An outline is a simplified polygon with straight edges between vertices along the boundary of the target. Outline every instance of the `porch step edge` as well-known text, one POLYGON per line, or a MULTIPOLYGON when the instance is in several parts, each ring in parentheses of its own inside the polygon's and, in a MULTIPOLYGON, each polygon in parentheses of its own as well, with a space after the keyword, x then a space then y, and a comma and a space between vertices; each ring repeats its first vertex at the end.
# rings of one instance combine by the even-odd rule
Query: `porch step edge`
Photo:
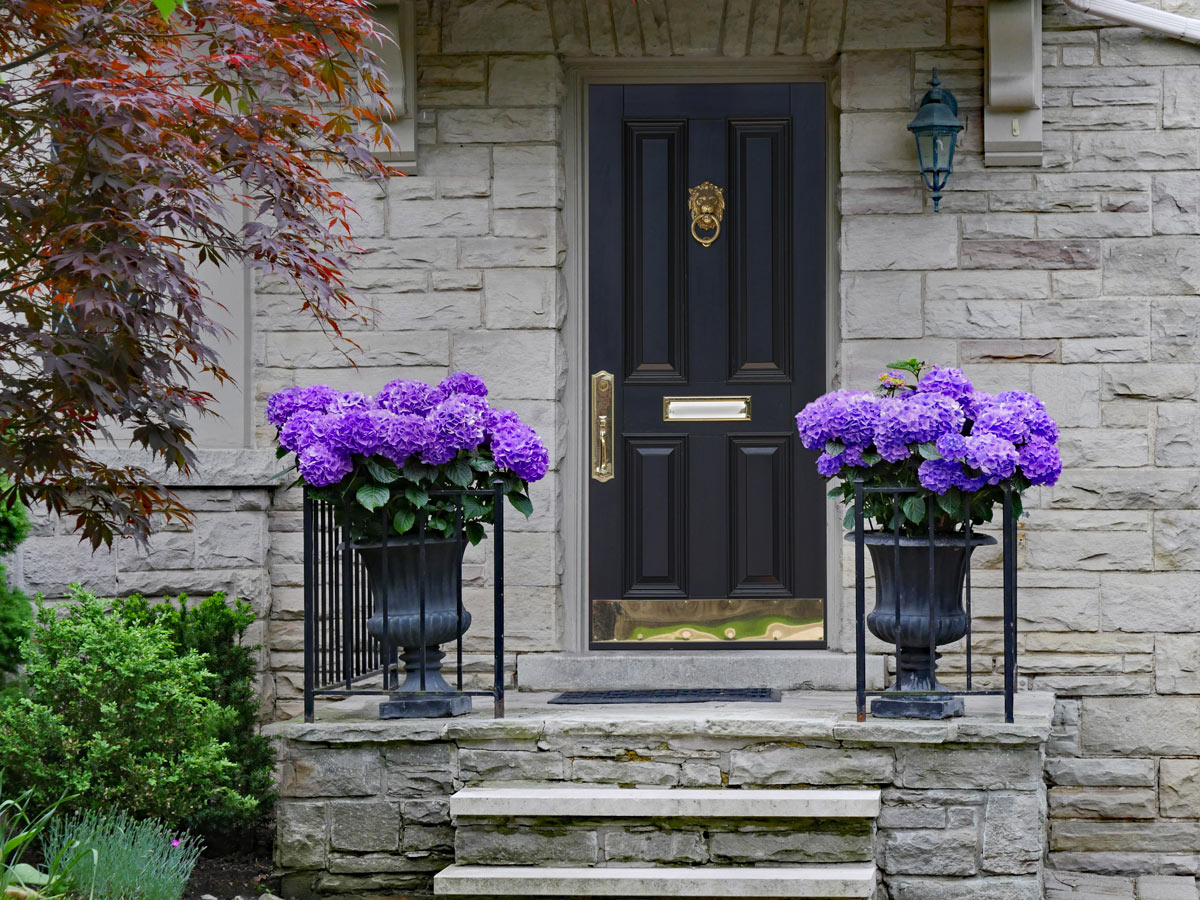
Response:
MULTIPOLYGON (((856 678, 855 654, 818 650, 783 653, 776 651, 699 652, 674 650, 668 652, 640 651, 633 652, 608 651, 585 653, 522 653, 517 660, 517 684, 520 691, 598 690, 608 688, 652 689, 687 689, 699 686, 728 689, 762 687, 784 690, 854 690, 856 678)), ((871 654, 866 660, 868 690, 884 687, 884 661, 881 656, 871 654)))
POLYGON ((450 797, 450 814, 456 817, 537 817, 614 818, 877 818, 881 804, 881 791, 877 789, 776 789, 752 790, 706 789, 639 789, 614 787, 546 786, 497 787, 476 786, 462 789, 450 797))
POLYGON ((434 877, 434 894, 440 896, 652 897, 855 898, 874 897, 877 867, 870 863, 808 866, 719 868, 715 867, 674 868, 639 867, 575 868, 547 868, 543 867, 451 865, 434 877))

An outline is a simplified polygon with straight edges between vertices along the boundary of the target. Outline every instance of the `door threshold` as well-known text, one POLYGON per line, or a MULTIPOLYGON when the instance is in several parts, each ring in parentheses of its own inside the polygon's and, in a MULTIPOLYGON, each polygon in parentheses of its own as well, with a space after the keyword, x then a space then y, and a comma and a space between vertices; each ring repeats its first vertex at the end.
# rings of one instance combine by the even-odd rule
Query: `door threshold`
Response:
MULTIPOLYGON (((586 653, 527 653, 518 655, 516 682, 521 691, 564 691, 605 689, 682 689, 706 687, 731 689, 757 687, 791 690, 841 691, 855 689, 855 655, 828 650, 723 652, 719 654, 697 650, 594 651, 586 653)), ((879 656, 867 656, 867 689, 882 689, 884 678, 884 659, 879 656)))

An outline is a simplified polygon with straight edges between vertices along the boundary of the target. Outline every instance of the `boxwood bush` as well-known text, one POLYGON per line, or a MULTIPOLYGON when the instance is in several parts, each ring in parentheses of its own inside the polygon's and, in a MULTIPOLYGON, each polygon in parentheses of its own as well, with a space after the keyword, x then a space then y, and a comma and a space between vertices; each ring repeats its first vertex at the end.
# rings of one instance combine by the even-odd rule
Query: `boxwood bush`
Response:
POLYGON ((203 655, 192 650, 181 651, 164 624, 156 621, 140 622, 113 613, 112 604, 74 586, 69 601, 57 608, 39 606, 34 627, 25 646, 25 693, 0 707, 0 757, 15 788, 33 790, 36 801, 48 804, 68 793, 72 807, 99 809, 117 807, 137 818, 157 818, 169 827, 202 821, 214 816, 242 821, 256 814, 258 802, 238 788, 239 767, 220 737, 235 716, 213 698, 215 680, 203 655))
POLYGON ((274 802, 273 751, 270 741, 257 733, 258 700, 254 690, 257 645, 245 645, 245 633, 255 617, 249 603, 242 599, 228 605, 224 593, 218 593, 191 605, 186 595, 154 605, 141 596, 115 601, 114 608, 123 619, 137 625, 157 624, 165 629, 180 654, 198 653, 212 677, 207 683, 208 696, 224 709, 217 728, 217 738, 228 747, 229 758, 235 763, 231 786, 251 804, 213 808, 191 824, 206 831, 252 827, 264 816, 274 802))

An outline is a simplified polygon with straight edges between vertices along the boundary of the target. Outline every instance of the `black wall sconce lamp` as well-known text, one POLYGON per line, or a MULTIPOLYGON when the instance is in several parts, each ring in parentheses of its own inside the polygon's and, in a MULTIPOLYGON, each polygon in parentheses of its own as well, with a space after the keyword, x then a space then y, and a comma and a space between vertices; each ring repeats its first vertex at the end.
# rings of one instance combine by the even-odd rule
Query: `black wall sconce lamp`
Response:
POLYGON ((956 99, 950 91, 941 87, 936 67, 929 82, 930 88, 922 98, 917 114, 907 127, 916 139, 921 173, 927 187, 931 192, 935 212, 939 211, 939 205, 943 190, 952 172, 954 153, 958 134, 965 126, 957 118, 958 107, 956 99))

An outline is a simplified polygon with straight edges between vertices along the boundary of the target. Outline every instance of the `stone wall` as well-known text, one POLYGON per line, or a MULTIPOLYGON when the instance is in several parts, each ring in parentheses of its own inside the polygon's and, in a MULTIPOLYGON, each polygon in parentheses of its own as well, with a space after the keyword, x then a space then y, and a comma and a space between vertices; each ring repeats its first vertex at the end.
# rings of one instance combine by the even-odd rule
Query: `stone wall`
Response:
POLYGON ((1023 695, 1015 726, 974 718, 958 723, 857 723, 844 714, 691 715, 666 709, 651 719, 635 713, 526 715, 508 720, 461 720, 454 722, 281 723, 268 730, 281 741, 282 778, 276 837, 276 858, 288 896, 318 894, 385 895, 429 893, 432 875, 454 861, 510 865, 770 865, 874 859, 891 897, 931 900, 971 897, 1041 900, 1046 791, 1042 770, 1053 699, 1048 694, 1023 695), (450 822, 447 797, 464 786, 502 782, 677 787, 746 790, 775 786, 881 786, 883 807, 874 827, 861 821, 707 822, 703 833, 682 820, 609 820, 605 822, 473 819, 450 822))

